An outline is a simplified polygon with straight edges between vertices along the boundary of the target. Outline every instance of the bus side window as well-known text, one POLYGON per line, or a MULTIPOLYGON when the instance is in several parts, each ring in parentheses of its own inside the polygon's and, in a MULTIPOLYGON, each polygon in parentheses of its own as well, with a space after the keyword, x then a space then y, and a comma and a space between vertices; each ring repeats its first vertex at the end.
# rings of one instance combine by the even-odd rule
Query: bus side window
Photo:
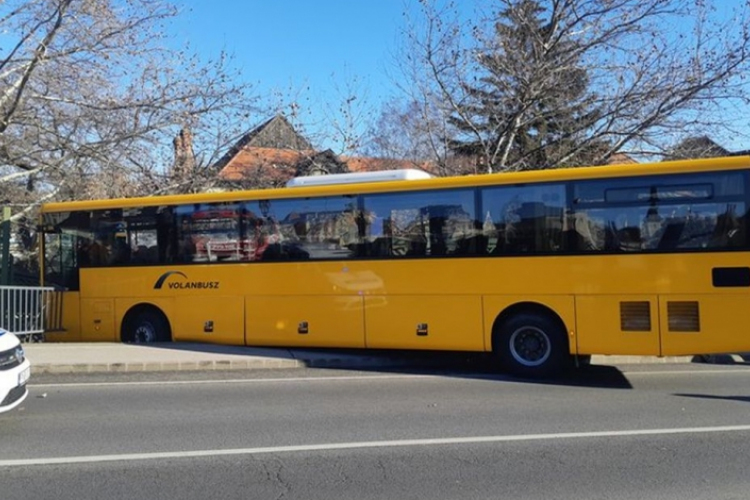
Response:
POLYGON ((425 256, 427 251, 427 246, 426 242, 418 239, 414 239, 409 242, 409 247, 405 255, 410 256, 425 256))
POLYGON ((670 250, 678 248, 680 244, 680 239, 686 224, 685 220, 677 219, 666 221, 662 235, 657 246, 657 250, 670 250))
POLYGON ((370 256, 379 257, 387 257, 391 255, 391 250, 392 246, 390 237, 381 236, 375 239, 372 243, 370 249, 370 256))
POLYGON ((89 253, 89 262, 91 266, 98 267, 106 265, 109 263, 109 257, 110 251, 105 242, 99 238, 95 238, 92 242, 88 249, 89 253))
POLYGON ((565 186, 560 183, 550 184, 488 187, 482 189, 482 210, 487 213, 482 231, 497 237, 492 254, 526 254, 558 252, 563 250, 563 230, 565 226, 565 186), (494 229, 484 230, 490 224, 494 225, 494 229))
POLYGON ((724 213, 718 215, 715 228, 708 244, 709 248, 734 248, 747 246, 746 234, 747 214, 743 214, 740 218, 736 214, 736 205, 728 205, 724 213))
POLYGON ((178 241, 177 248, 177 254, 176 258, 178 263, 188 263, 193 262, 196 251, 196 246, 193 240, 193 237, 189 233, 185 233, 178 241))
POLYGON ((131 250, 127 242, 124 238, 116 238, 114 242, 111 257, 111 264, 116 265, 125 265, 130 263, 131 259, 131 250))
POLYGON ((456 247, 455 254, 460 255, 485 255, 488 253, 489 237, 481 234, 476 235, 458 240, 456 247))

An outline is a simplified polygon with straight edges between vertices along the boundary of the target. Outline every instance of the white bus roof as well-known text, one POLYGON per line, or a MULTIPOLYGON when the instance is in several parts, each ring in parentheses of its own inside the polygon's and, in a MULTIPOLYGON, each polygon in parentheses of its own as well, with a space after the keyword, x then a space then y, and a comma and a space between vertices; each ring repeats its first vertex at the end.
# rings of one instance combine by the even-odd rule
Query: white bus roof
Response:
POLYGON ((286 183, 286 187, 314 186, 338 184, 347 184, 390 181, 427 179, 433 176, 423 171, 415 169, 400 169, 398 170, 390 170, 369 172, 334 174, 324 175, 302 176, 291 179, 286 183))

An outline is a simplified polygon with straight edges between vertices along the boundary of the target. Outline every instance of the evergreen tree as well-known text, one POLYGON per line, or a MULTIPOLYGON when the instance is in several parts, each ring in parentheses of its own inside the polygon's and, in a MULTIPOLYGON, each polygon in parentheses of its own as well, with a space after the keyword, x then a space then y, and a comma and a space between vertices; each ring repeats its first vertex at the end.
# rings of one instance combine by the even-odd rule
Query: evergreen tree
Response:
POLYGON ((494 28, 494 37, 475 57, 477 73, 476 84, 464 84, 465 98, 461 106, 448 119, 458 133, 450 145, 455 155, 472 155, 483 165, 514 165, 516 169, 533 169, 562 164, 583 164, 596 148, 595 144, 580 149, 580 131, 590 128, 597 118, 595 98, 588 90, 589 79, 575 42, 560 35, 568 30, 561 30, 554 12, 545 11, 536 0, 522 0, 499 12, 494 28))

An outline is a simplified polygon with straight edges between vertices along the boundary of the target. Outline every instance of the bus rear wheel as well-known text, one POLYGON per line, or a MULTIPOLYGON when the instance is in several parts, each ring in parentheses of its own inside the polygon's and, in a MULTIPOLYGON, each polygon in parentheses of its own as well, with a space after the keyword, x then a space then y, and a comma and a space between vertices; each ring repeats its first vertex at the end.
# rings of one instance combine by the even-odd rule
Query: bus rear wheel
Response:
POLYGON ((565 330, 559 323, 547 315, 524 313, 520 313, 512 316, 501 323, 497 329, 493 341, 493 352, 502 369, 515 375, 538 378, 548 377, 560 374, 569 367, 572 359, 569 353, 568 339, 565 330))
POLYGON ((146 308, 136 309, 128 313, 123 323, 122 336, 123 342, 142 344, 158 342, 167 342, 171 340, 170 328, 166 319, 162 313, 156 309, 150 307, 146 308))

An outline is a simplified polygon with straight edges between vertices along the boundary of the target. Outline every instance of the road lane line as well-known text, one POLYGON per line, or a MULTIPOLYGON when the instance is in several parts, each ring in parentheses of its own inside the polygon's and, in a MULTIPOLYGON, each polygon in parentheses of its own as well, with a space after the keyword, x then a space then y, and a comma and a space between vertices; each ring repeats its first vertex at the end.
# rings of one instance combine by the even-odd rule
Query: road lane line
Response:
POLYGON ((560 433, 470 437, 353 442, 288 446, 188 451, 140 453, 65 457, 0 460, 0 468, 27 466, 62 465, 85 464, 107 462, 140 461, 216 457, 243 455, 278 454, 301 452, 385 448, 398 447, 412 447, 444 445, 494 443, 536 441, 648 436, 742 432, 750 431, 750 424, 730 426, 654 429, 560 433))

